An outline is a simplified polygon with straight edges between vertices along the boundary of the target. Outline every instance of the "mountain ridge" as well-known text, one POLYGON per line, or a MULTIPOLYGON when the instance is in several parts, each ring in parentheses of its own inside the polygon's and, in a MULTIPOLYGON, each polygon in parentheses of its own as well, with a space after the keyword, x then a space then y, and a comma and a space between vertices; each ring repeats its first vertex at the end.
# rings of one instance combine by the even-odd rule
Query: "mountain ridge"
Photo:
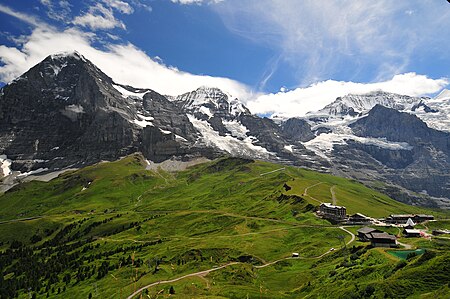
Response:
MULTIPOLYGON (((389 123, 378 135, 355 132, 359 125, 375 127, 377 122, 365 123, 368 118, 373 118, 373 109, 377 110, 377 104, 383 103, 401 113, 407 112, 411 117, 409 123, 417 123, 417 116, 428 116, 428 123, 445 110, 446 93, 435 99, 410 97, 381 92, 375 92, 368 95, 351 95, 339 98, 316 114, 311 113, 304 117, 275 122, 271 119, 253 115, 243 103, 229 94, 214 87, 200 87, 190 92, 177 96, 165 96, 149 88, 137 88, 117 83, 80 54, 76 52, 50 56, 0 90, 0 151, 3 174, 12 172, 18 174, 57 170, 68 167, 79 167, 104 160, 114 160, 134 152, 142 152, 147 159, 158 163, 171 158, 188 159, 202 156, 213 158, 226 154, 239 157, 254 158, 285 164, 305 167, 358 179, 369 184, 379 180, 389 184, 384 190, 398 199, 424 205, 446 205, 450 198, 447 187, 439 183, 446 177, 441 173, 448 168, 448 153, 445 143, 433 138, 428 140, 428 147, 410 140, 400 140, 387 135, 389 123), (425 189, 414 188, 414 179, 401 175, 418 160, 422 167, 429 168, 441 178, 435 183, 424 178, 425 189), (405 195, 404 186, 414 191, 415 195, 405 195), (396 175, 402 179, 392 181, 396 175)), ((423 135, 437 134, 426 125, 423 129, 423 135)), ((408 123, 399 123, 399 130, 407 132, 408 123)))

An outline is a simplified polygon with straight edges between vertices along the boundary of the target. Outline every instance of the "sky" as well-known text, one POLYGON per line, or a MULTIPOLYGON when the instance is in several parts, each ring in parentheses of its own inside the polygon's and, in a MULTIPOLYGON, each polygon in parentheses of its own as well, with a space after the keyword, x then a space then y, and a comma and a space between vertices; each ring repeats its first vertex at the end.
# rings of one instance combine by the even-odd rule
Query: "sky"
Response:
POLYGON ((447 47, 450 36, 450 4, 445 0, 302 0, 74 0, 0 0, 0 84, 5 85, 51 54, 76 50, 90 60, 118 83, 153 89, 161 94, 176 95, 204 86, 218 87, 243 101, 253 113, 266 116, 302 116, 309 111, 318 110, 338 97, 351 93, 363 93, 380 90, 413 96, 433 96, 449 86, 450 74, 450 52, 447 47))

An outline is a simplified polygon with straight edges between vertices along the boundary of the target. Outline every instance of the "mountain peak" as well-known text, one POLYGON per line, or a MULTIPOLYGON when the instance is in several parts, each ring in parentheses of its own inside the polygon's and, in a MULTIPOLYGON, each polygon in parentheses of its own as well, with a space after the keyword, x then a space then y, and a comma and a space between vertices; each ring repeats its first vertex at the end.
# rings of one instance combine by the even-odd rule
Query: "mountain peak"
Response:
POLYGON ((450 98, 450 90, 446 89, 443 90, 433 99, 438 100, 449 100, 450 98))
POLYGON ((378 104, 383 106, 400 110, 411 110, 411 108, 419 104, 424 98, 414 97, 377 90, 364 94, 349 94, 343 97, 339 97, 333 102, 327 105, 316 113, 310 113, 313 114, 324 114, 334 116, 344 117, 348 115, 351 116, 355 116, 368 111, 378 104))
POLYGON ((179 103, 182 108, 192 113, 199 112, 210 117, 211 117, 218 113, 234 117, 242 113, 247 114, 251 112, 236 98, 234 98, 229 94, 216 87, 201 86, 195 90, 178 96, 174 98, 174 101, 179 103))
POLYGON ((45 59, 57 60, 68 59, 73 58, 79 60, 86 61, 86 58, 76 50, 72 50, 74 51, 67 51, 61 52, 54 54, 50 55, 45 59))

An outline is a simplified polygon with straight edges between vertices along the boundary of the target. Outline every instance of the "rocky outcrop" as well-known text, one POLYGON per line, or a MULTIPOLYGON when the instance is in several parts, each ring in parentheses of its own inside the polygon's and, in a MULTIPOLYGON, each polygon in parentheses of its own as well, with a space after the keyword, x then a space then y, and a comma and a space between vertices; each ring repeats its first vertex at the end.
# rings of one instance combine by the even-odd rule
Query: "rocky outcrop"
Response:
POLYGON ((304 142, 306 142, 315 138, 315 136, 312 132, 310 124, 306 120, 298 118, 291 118, 281 124, 282 131, 284 135, 290 139, 294 140, 298 140, 304 142))

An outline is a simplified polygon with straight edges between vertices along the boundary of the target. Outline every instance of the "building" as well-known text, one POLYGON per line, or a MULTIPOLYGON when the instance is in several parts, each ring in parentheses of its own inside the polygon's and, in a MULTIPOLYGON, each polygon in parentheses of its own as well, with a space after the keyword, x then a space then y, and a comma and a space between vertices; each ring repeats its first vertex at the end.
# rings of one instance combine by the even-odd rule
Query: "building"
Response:
POLYGON ((413 219, 415 215, 409 214, 402 214, 404 215, 397 214, 393 214, 386 218, 386 222, 388 223, 397 224, 406 224, 408 220, 409 219, 413 219))
POLYGON ((367 227, 363 227, 357 231, 358 237, 360 240, 361 241, 370 241, 370 240, 372 237, 371 233, 380 233, 382 232, 378 230, 373 228, 367 227))
POLYGON ((396 237, 394 236, 376 229, 368 227, 363 227, 357 231, 358 235, 358 237, 361 241, 365 242, 369 241, 373 247, 395 247, 399 246, 397 244, 396 237))
POLYGON ((398 247, 397 241, 395 236, 384 232, 380 233, 379 233, 373 232, 375 233, 371 233, 371 237, 370 241, 372 246, 375 247, 386 247, 391 248, 398 247))
POLYGON ((372 219, 360 213, 356 213, 356 214, 349 216, 347 223, 350 224, 355 224, 364 225, 372 223, 372 219))
POLYGON ((418 223, 426 221, 434 220, 434 216, 432 215, 421 214, 417 214, 413 219, 416 223, 418 223))
POLYGON ((434 220, 434 216, 433 215, 419 214, 416 215, 412 214, 402 214, 398 215, 394 214, 386 218, 386 222, 388 223, 397 224, 406 224, 408 220, 409 219, 413 220, 416 223, 420 223, 425 221, 434 220))
POLYGON ((450 230, 444 230, 436 229, 438 230, 433 230, 432 233, 433 235, 438 236, 436 235, 450 234, 450 230))
POLYGON ((325 218, 331 219, 334 220, 342 220, 346 219, 347 215, 346 214, 346 208, 342 206, 337 206, 330 203, 322 203, 319 207, 319 213, 325 218))
POLYGON ((416 229, 405 228, 403 231, 403 235, 406 237, 420 237, 421 235, 421 231, 416 229))

